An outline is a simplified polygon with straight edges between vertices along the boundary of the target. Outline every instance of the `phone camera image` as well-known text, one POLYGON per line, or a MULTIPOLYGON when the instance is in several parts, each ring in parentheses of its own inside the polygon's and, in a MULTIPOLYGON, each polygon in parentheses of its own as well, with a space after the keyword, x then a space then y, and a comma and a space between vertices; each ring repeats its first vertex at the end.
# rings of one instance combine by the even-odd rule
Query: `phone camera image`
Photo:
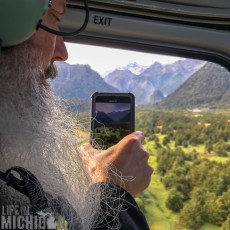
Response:
POLYGON ((132 94, 121 94, 115 93, 117 94, 101 93, 95 93, 92 98, 92 111, 91 134, 91 143, 95 148, 102 149, 106 149, 111 146, 116 144, 125 136, 129 134, 134 131, 134 98, 132 94))

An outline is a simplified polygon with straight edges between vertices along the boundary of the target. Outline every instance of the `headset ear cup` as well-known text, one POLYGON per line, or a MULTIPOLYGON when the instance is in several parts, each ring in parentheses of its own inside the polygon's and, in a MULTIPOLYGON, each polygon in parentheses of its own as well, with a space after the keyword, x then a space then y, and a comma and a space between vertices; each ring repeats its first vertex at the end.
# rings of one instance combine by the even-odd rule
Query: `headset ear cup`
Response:
POLYGON ((2 43, 1 46, 6 47, 13 46, 21 43, 31 37, 36 30, 38 25, 44 14, 47 10, 49 5, 49 0, 0 0, 0 38, 2 43))

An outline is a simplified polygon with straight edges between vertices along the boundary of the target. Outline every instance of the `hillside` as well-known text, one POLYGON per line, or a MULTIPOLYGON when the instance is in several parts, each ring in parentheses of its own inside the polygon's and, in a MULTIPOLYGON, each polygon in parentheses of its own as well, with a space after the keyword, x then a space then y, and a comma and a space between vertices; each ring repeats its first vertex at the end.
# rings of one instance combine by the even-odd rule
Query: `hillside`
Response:
POLYGON ((137 104, 145 104, 151 100, 151 95, 156 91, 161 91, 162 95, 167 95, 173 92, 182 84, 195 72, 201 68, 204 64, 204 61, 189 59, 181 60, 174 63, 170 64, 163 65, 157 62, 154 63, 148 67, 146 67, 144 71, 137 75, 130 71, 130 69, 117 69, 110 73, 104 78, 105 82, 121 91, 126 92, 131 92, 136 96, 136 100, 137 104), (125 78, 125 84, 123 83, 125 78))
POLYGON ((178 89, 164 100, 160 104, 160 106, 170 108, 183 108, 212 107, 225 107, 230 105, 230 75, 228 71, 224 68, 216 64, 212 63, 208 63, 194 74, 178 89))
POLYGON ((51 85, 55 93, 62 98, 69 99, 77 98, 79 99, 90 100, 92 94, 97 91, 104 92, 119 92, 117 89, 107 84, 96 71, 92 70, 89 65, 72 65, 65 63, 60 63, 56 64, 58 71, 58 75, 56 79, 51 81, 51 85))

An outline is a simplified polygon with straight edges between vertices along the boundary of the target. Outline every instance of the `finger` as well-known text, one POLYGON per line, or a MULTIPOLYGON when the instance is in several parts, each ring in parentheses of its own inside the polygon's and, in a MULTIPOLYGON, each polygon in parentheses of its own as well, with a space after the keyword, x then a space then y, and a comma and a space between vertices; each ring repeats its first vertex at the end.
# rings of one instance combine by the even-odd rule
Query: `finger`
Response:
POLYGON ((144 133, 140 131, 136 131, 133 133, 138 139, 140 144, 142 144, 145 138, 144 133))
POLYGON ((145 189, 148 187, 151 181, 151 177, 153 172, 154 172, 154 170, 149 164, 146 168, 145 173, 145 189))
POLYGON ((143 146, 142 144, 141 149, 147 153, 149 155, 151 154, 149 152, 144 145, 143 146))
POLYGON ((142 160, 145 162, 148 162, 148 160, 150 156, 149 152, 145 150, 144 145, 143 148, 141 152, 141 157, 140 155, 141 159, 142 160))
POLYGON ((91 144, 85 143, 83 144, 81 144, 78 148, 79 152, 82 153, 88 152, 89 147, 90 149, 89 145, 91 144))
POLYGON ((98 150, 93 148, 91 144, 87 143, 85 144, 81 144, 83 145, 79 146, 79 151, 81 155, 85 156, 89 155, 92 156, 98 153, 100 151, 98 150))

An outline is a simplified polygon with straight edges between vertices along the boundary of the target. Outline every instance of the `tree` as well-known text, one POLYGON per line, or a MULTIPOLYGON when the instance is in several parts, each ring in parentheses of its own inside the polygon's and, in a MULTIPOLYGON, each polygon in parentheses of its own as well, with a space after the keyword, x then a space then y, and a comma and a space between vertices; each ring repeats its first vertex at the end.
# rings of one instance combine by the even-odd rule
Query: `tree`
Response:
POLYGON ((199 154, 194 148, 191 152, 185 155, 187 161, 193 161, 197 159, 199 155, 199 154))
POLYGON ((218 156, 227 157, 228 157, 228 154, 226 148, 227 150, 227 146, 223 140, 220 140, 216 145, 214 149, 214 150, 217 154, 218 156))
POLYGON ((166 201, 166 207, 171 210, 175 212, 179 212, 183 207, 183 201, 181 193, 176 190, 177 189, 172 189, 170 192, 166 201))
POLYGON ((198 229, 205 223, 203 219, 202 220, 202 215, 201 210, 199 206, 199 203, 189 202, 183 207, 183 208, 180 213, 180 223, 181 225, 186 227, 190 229, 198 229))
POLYGON ((165 136, 162 143, 165 147, 170 141, 170 140, 169 136, 165 136))
POLYGON ((205 144, 205 150, 209 153, 211 153, 212 149, 213 151, 213 146, 211 142, 210 141, 206 141, 205 144))
POLYGON ((220 226, 223 221, 224 220, 222 216, 223 212, 220 208, 219 205, 218 201, 217 203, 217 199, 218 197, 214 194, 216 193, 206 192, 206 193, 202 195, 205 196, 205 203, 202 208, 203 210, 203 217, 206 223, 207 222, 208 222, 214 225, 220 226))
POLYGON ((188 146, 188 142, 189 141, 185 140, 182 142, 182 146, 185 148, 189 147, 188 146))
POLYGON ((223 224, 221 227, 221 230, 229 230, 230 228, 230 214, 227 219, 223 224))
POLYGON ((230 221, 230 187, 228 191, 223 193, 222 195, 218 200, 221 211, 222 209, 223 214, 223 218, 227 220, 228 218, 230 221))

